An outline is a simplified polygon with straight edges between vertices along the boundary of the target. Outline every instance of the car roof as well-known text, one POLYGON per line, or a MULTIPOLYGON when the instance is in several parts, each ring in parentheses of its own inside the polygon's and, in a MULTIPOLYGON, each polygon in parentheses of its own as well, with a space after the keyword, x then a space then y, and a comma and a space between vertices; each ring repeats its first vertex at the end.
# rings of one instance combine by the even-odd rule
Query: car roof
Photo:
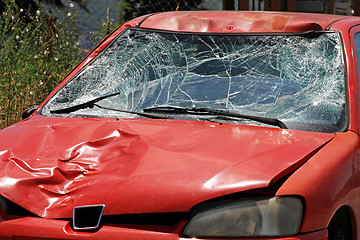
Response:
POLYGON ((170 31, 191 32, 214 32, 225 33, 223 32, 244 33, 284 32, 302 32, 314 30, 324 30, 329 27, 332 23, 345 19, 360 19, 359 17, 339 15, 318 14, 308 13, 300 13, 260 11, 175 11, 171 12, 166 12, 151 14, 144 17, 141 17, 129 22, 137 25, 137 27, 170 31))

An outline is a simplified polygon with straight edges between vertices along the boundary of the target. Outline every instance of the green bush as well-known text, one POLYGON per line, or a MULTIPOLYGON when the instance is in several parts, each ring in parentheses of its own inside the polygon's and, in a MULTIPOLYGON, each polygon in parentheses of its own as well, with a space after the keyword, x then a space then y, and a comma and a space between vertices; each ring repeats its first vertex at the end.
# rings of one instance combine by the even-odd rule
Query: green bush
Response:
POLYGON ((12 1, 7 1, 6 7, 6 11, 1 14, 0 19, 0 129, 20 120, 22 112, 32 105, 42 102, 51 91, 68 73, 75 64, 78 63, 81 57, 81 49, 76 45, 77 41, 76 36, 71 34, 71 22, 65 24, 56 19, 51 15, 45 16, 39 9, 34 16, 26 13, 26 10, 21 9, 12 1))

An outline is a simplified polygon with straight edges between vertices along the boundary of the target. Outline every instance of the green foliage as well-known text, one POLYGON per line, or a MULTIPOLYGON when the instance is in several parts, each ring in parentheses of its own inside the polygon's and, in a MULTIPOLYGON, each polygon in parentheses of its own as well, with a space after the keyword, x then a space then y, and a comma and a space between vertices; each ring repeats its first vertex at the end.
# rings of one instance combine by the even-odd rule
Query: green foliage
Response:
POLYGON ((24 10, 19 8, 14 1, 7 1, 6 6, 6 10, 0 16, 0 102, 0 128, 7 126, 20 120, 22 112, 32 105, 39 103, 44 100, 51 91, 67 74, 71 69, 81 59, 80 49, 76 44, 75 36, 70 35, 69 27, 71 23, 64 24, 55 19, 52 15, 48 16, 43 15, 40 11, 36 11, 37 15, 26 14, 26 19, 24 19, 24 10))

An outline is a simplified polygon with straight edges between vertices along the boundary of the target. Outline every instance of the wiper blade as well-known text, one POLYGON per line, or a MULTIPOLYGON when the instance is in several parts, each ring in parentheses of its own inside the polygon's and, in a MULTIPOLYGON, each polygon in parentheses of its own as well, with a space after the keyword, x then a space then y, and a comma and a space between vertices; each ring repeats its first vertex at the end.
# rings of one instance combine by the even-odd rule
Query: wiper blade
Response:
POLYGON ((141 112, 131 111, 119 109, 109 108, 96 104, 96 102, 98 102, 102 100, 110 97, 115 96, 120 94, 120 92, 110 94, 99 97, 87 102, 62 109, 50 110, 50 113, 57 114, 65 114, 77 111, 78 110, 88 108, 92 108, 95 106, 99 108, 126 113, 133 114, 149 118, 156 119, 171 119, 173 118, 169 116, 164 114, 158 114, 141 112))
POLYGON ((155 107, 149 108, 142 110, 145 112, 155 112, 170 113, 181 114, 204 115, 219 115, 245 119, 255 121, 274 126, 277 126, 284 129, 287 129, 287 126, 281 120, 273 118, 254 116, 237 113, 224 110, 220 110, 208 108, 204 108, 196 107, 190 108, 170 106, 158 106, 160 107, 155 107))
POLYGON ((106 107, 96 104, 93 105, 96 106, 96 107, 108 110, 121 112, 126 113, 133 114, 149 118, 156 119, 174 119, 171 116, 163 114, 148 113, 144 112, 131 111, 127 110, 111 108, 106 107))
POLYGON ((102 96, 94 99, 87 102, 69 107, 61 109, 51 110, 50 109, 50 113, 60 114, 64 113, 65 114, 77 111, 78 110, 88 108, 93 108, 95 103, 110 97, 112 97, 120 94, 120 92, 116 92, 118 93, 114 93, 102 96))

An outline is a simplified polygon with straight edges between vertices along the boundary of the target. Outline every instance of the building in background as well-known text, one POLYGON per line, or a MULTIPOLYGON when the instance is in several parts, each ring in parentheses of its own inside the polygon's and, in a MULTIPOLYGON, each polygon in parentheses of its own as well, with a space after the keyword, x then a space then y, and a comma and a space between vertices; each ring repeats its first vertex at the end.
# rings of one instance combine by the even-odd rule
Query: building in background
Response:
POLYGON ((360 16, 360 0, 237 0, 223 0, 223 10, 246 10, 277 11, 305 12, 324 13, 334 14, 351 15, 355 15, 360 16))

